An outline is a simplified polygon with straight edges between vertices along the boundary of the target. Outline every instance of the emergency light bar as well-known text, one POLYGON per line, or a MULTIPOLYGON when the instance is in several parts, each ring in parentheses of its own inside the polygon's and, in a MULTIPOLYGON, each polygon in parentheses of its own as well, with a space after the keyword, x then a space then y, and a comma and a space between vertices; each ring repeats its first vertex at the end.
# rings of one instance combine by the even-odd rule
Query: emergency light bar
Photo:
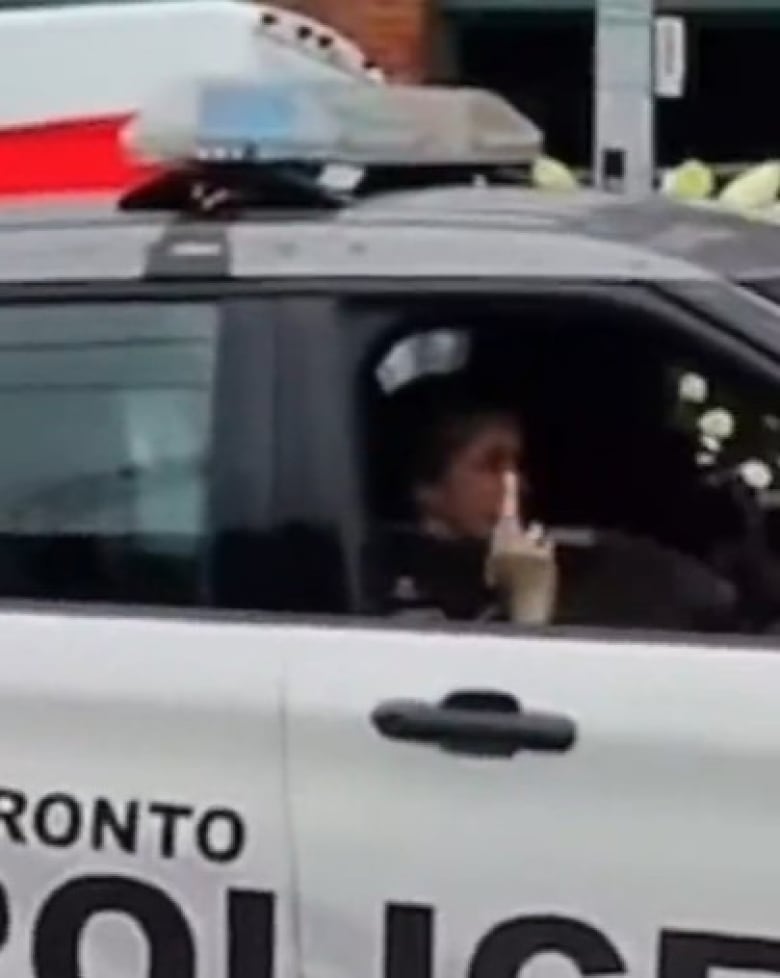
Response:
POLYGON ((170 92, 136 117, 125 134, 126 145, 136 155, 151 163, 169 165, 177 163, 282 165, 297 164, 319 166, 338 164, 361 167, 500 167, 532 163, 541 150, 542 132, 500 96, 479 89, 382 85, 354 82, 264 84, 244 79, 221 79, 196 83, 170 92))

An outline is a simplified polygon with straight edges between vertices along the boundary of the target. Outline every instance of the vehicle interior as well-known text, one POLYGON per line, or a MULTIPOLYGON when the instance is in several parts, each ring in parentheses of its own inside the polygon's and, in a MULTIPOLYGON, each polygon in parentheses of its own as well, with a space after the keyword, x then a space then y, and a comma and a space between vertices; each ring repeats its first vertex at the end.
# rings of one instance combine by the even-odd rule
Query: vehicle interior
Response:
POLYGON ((387 526, 414 520, 406 487, 398 482, 411 433, 425 413, 425 390, 448 372, 463 388, 512 407, 522 419, 527 438, 532 514, 548 527, 620 532, 650 540, 702 561, 735 584, 739 593, 740 619, 745 628, 761 630, 780 616, 780 523, 771 492, 754 494, 732 473, 748 458, 778 456, 780 435, 764 424, 776 397, 730 363, 682 336, 675 328, 610 303, 545 296, 505 300, 455 298, 386 309, 390 320, 367 356, 360 382, 360 413, 363 420, 366 500, 372 526, 387 526), (736 417, 740 436, 709 458, 702 441, 701 415, 726 407, 736 417), (706 376, 709 400, 701 405, 686 405, 680 398, 680 380, 690 371, 706 376))
MULTIPOLYGON (((733 474, 747 461, 780 461, 780 422, 776 389, 642 306, 623 305, 601 294, 542 293, 502 297, 479 295, 386 296, 333 300, 350 382, 344 399, 358 442, 348 444, 344 479, 330 437, 301 405, 318 405, 318 393, 283 384, 286 425, 289 472, 284 478, 286 505, 291 484, 300 498, 287 515, 259 531, 222 532, 209 542, 198 527, 209 475, 200 440, 206 422, 176 394, 157 402, 153 423, 116 401, 115 437, 109 407, 100 407, 102 443, 89 442, 90 465, 103 475, 51 483, 51 492, 28 498, 24 513, 0 506, 0 589, 5 597, 228 608, 303 614, 375 614, 377 606, 373 590, 384 537, 399 527, 417 529, 406 478, 408 450, 440 380, 452 381, 471 396, 507 406, 523 420, 532 516, 556 532, 577 534, 583 548, 614 530, 693 557, 735 586, 738 604, 735 630, 758 634, 777 627, 780 617, 780 501, 770 485, 756 492, 733 474), (126 416, 157 438, 147 463, 132 466, 114 453, 125 444, 126 416), (713 410, 735 418, 736 431, 711 452, 701 421, 713 410), (706 384, 705 396, 688 404, 681 396, 681 380, 691 374, 706 384), (329 499, 316 513, 323 464, 331 465, 329 499), (356 501, 338 495, 354 476, 363 495, 356 501), (300 456, 317 456, 308 479, 296 467, 300 456)), ((3 435, 12 472, 28 471, 42 454, 14 435, 18 427, 44 432, 52 445, 42 456, 55 458, 66 433, 77 473, 82 432, 100 403, 92 393, 72 417, 35 397, 27 404, 20 393, 16 411, 4 415, 3 435)), ((316 338, 311 369, 325 386, 334 384, 326 366, 341 354, 323 358, 321 323, 311 323, 316 338)), ((246 412, 258 416, 256 374, 250 370, 246 412)), ((646 594, 630 595, 640 619, 646 594)), ((588 624, 610 626, 592 608, 588 624)), ((191 401, 203 411, 203 391, 191 401)))

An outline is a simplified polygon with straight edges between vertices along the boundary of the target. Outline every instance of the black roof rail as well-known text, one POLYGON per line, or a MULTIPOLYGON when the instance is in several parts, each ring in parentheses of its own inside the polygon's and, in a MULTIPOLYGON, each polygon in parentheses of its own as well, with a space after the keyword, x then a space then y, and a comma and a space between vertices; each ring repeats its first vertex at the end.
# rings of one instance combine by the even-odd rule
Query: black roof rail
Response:
POLYGON ((224 217, 225 213, 255 208, 333 210, 348 202, 348 198, 329 189, 318 180, 320 169, 293 164, 262 166, 251 164, 231 163, 187 167, 166 172, 128 191, 120 198, 119 209, 126 211, 153 210, 173 211, 200 217, 224 217))
POLYGON ((221 218, 250 209, 330 211, 344 207, 357 200, 385 193, 437 187, 470 185, 479 182, 496 185, 528 185, 528 168, 460 166, 456 165, 418 166, 405 165, 366 167, 360 180, 352 191, 335 191, 322 181, 323 168, 298 164, 266 165, 229 163, 192 166, 164 173, 127 192, 119 201, 119 209, 127 211, 151 210, 174 211, 184 215, 221 218))

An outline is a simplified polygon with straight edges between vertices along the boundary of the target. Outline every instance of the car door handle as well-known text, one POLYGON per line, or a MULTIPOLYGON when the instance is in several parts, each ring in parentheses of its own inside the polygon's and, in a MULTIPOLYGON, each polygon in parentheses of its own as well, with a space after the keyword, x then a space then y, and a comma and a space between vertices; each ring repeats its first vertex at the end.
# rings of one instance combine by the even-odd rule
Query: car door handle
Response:
POLYGON ((373 725, 382 736, 390 740, 417 743, 440 747, 451 752, 485 756, 510 757, 520 751, 551 753, 565 753, 573 747, 577 738, 577 729, 573 721, 564 715, 525 711, 513 697, 500 693, 472 691, 452 693, 439 704, 410 700, 391 700, 379 704, 372 714, 373 725))

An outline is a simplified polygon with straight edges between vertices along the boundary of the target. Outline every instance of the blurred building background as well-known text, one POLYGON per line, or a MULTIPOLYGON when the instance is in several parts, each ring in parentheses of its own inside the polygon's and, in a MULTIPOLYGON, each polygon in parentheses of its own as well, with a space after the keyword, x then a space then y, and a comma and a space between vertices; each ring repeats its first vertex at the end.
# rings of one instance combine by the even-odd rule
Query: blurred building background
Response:
MULTIPOLYGON (((576 166, 587 166, 591 159, 593 0, 297 0, 297 5, 352 35, 371 55, 397 77, 457 80, 488 86, 506 94, 541 125, 547 134, 549 151, 576 166)), ((659 101, 657 117, 657 159, 662 166, 693 155, 712 161, 751 161, 780 156, 780 125, 774 103, 776 70, 780 67, 780 0, 658 0, 659 12, 679 14, 686 19, 688 71, 684 97, 659 101)))
MULTIPOLYGON (((458 81, 486 86, 505 93, 545 129, 549 152, 576 166, 588 166, 591 160, 593 0, 275 0, 282 4, 311 14, 353 38, 392 78, 458 81)), ((657 156, 662 166, 694 155, 713 162, 752 161, 780 157, 780 130, 775 103, 774 72, 780 65, 780 0, 658 0, 659 12, 683 15, 687 28, 688 78, 683 97, 659 101, 657 117, 657 156)), ((74 2, 79 0, 0 0, 0 8, 74 2)))

